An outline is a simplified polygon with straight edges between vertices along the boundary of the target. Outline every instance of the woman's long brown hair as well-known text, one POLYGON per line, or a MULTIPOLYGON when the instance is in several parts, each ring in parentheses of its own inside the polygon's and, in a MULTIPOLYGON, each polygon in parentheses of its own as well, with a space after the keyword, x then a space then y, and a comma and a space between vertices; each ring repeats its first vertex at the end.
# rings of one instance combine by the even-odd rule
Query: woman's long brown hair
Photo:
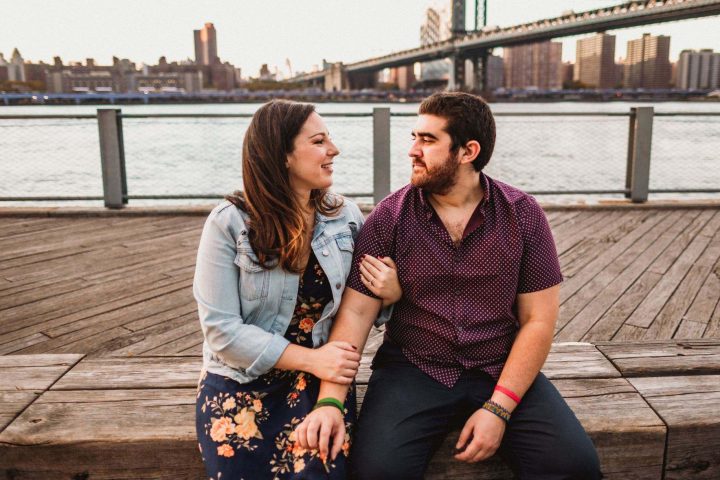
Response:
MULTIPOLYGON (((243 192, 237 191, 225 198, 248 214, 248 237, 253 250, 263 268, 271 269, 278 265, 290 272, 303 273, 303 255, 309 241, 307 233, 312 226, 307 221, 303 212, 308 206, 301 205, 290 186, 286 157, 294 151, 294 141, 303 125, 314 111, 313 105, 283 100, 272 100, 264 105, 255 113, 245 134, 242 154, 243 192)), ((342 206, 342 200, 328 193, 327 189, 311 190, 310 205, 316 212, 333 216, 342 206)))

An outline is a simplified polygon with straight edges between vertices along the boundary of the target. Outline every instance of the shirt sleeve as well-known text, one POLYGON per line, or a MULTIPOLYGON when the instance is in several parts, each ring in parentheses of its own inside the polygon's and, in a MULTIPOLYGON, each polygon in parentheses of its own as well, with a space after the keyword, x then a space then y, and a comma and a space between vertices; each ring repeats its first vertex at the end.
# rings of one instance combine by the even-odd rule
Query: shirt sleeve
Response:
POLYGON ((521 262, 517 294, 529 293, 546 289, 561 283, 563 279, 555 244, 549 224, 543 210, 533 197, 527 197, 523 205, 519 206, 518 211, 521 232, 523 240, 523 252, 521 262))
POLYGON ((347 282, 347 286, 367 296, 378 299, 380 298, 365 287, 360 278, 359 264, 364 255, 371 255, 375 257, 388 256, 392 256, 391 243, 390 239, 392 228, 392 219, 390 215, 380 204, 372 211, 363 224, 358 236, 355 246, 352 265, 347 282))

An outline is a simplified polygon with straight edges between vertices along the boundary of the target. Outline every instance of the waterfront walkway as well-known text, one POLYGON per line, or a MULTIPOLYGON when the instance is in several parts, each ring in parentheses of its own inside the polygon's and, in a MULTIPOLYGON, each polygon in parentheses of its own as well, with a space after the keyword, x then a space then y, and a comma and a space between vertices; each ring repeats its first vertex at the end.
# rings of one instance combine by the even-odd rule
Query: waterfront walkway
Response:
MULTIPOLYGON (((0 354, 82 353, 91 356, 199 355, 202 341, 191 287, 196 250, 205 215, 189 215, 66 217, 4 216, 0 213, 0 354)), ((708 208, 640 208, 548 210, 548 216, 555 236, 565 281, 561 289, 561 306, 555 342, 582 341, 588 342, 720 338, 720 205, 708 208)), ((382 336, 376 330, 369 346, 376 346, 382 336)))

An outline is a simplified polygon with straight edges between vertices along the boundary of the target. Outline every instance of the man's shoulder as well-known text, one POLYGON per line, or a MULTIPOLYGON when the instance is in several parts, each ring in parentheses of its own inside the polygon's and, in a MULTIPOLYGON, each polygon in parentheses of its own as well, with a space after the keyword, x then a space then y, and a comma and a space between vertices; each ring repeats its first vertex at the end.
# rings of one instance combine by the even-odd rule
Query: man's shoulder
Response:
POLYGON ((417 188, 409 184, 387 196, 377 204, 370 214, 368 220, 372 217, 373 219, 385 222, 388 221, 397 221, 401 212, 403 212, 408 204, 408 202, 412 202, 416 193, 417 188))

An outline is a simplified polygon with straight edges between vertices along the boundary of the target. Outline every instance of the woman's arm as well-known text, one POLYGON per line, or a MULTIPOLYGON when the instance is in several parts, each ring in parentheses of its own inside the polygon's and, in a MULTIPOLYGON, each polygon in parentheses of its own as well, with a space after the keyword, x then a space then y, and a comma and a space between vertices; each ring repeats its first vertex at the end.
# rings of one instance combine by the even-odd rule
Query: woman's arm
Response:
POLYGON ((232 213, 221 210, 210 215, 204 227, 198 251, 193 289, 197 301, 201 326, 207 342, 213 352, 225 363, 234 368, 247 370, 248 375, 258 376, 274 368, 307 371, 322 379, 345 384, 351 383, 359 365, 360 355, 346 342, 331 342, 318 349, 314 349, 293 345, 281 335, 268 332, 256 326, 246 324, 242 318, 239 294, 239 273, 234 261, 236 253, 235 240, 230 232, 228 215, 232 213))

